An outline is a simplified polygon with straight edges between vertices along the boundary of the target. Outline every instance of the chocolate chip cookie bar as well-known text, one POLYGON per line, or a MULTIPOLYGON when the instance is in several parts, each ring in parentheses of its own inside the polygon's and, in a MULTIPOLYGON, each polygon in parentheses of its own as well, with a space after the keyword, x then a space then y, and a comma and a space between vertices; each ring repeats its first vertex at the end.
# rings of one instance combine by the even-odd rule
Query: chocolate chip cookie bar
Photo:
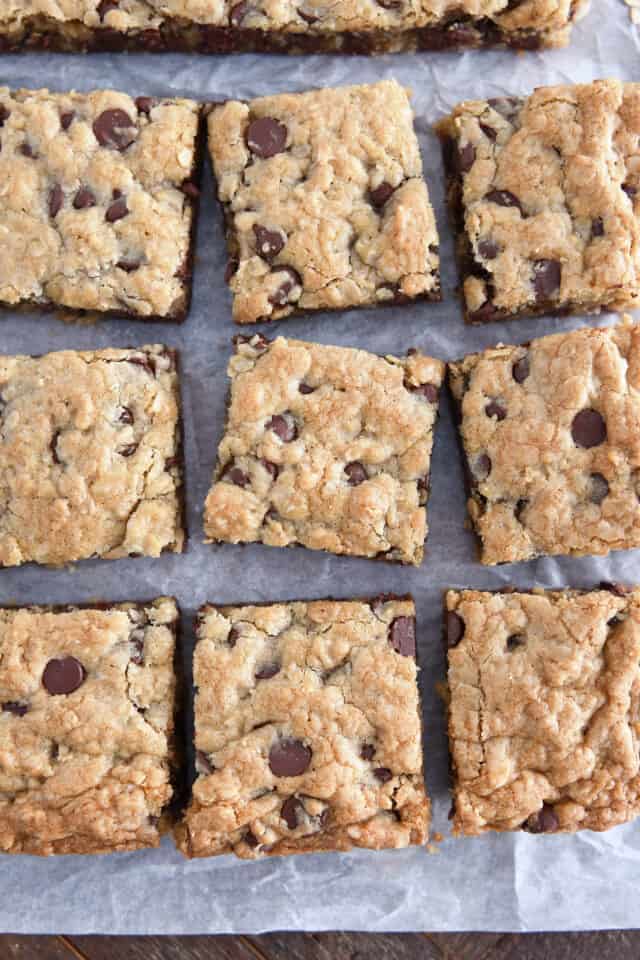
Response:
POLYGON ((97 50, 196 51, 206 53, 226 53, 248 51, 268 51, 297 54, 320 52, 361 54, 501 45, 522 49, 566 45, 572 23, 587 10, 588 0, 448 0, 444 4, 435 0, 423 0, 417 7, 397 0, 340 0, 332 5, 323 0, 291 1, 275 6, 262 1, 249 4, 246 0, 196 4, 183 0, 160 4, 135 0, 69 0, 63 5, 53 5, 47 0, 4 0, 0 14, 0 51, 18 51, 42 48, 49 50, 97 50))
POLYGON ((405 358, 379 357, 360 350, 257 336, 236 338, 236 351, 229 364, 231 390, 226 428, 219 449, 214 481, 205 502, 204 525, 208 542, 260 542, 273 546, 303 545, 311 549, 420 564, 427 530, 426 506, 433 435, 444 363, 411 350, 405 358))
POLYGON ((196 777, 191 803, 178 829, 178 846, 190 858, 229 853, 252 859, 273 855, 366 847, 376 849, 426 843, 431 813, 422 772, 421 717, 417 682, 415 608, 411 598, 385 596, 369 601, 334 600, 243 606, 203 606, 197 622, 197 644, 194 652, 196 777))
POLYGON ((403 303, 419 299, 440 300, 438 233, 423 174, 408 93, 393 80, 374 84, 266 97, 248 102, 230 101, 212 106, 208 119, 209 145, 226 223, 229 258, 227 278, 233 293, 233 318, 239 324, 281 319, 295 312, 403 303))
POLYGON ((453 775, 453 833, 473 836, 491 830, 504 831, 522 829, 532 833, 573 832, 580 829, 601 831, 632 819, 640 813, 640 772, 638 750, 640 735, 640 590, 602 584, 607 589, 496 593, 450 590, 445 597, 445 632, 448 650, 449 736, 453 775))
POLYGON ((591 84, 538 88, 529 98, 502 98, 462 103, 437 127, 443 140, 449 202, 456 236, 466 322, 477 323, 559 311, 582 313, 640 305, 640 84, 601 79, 591 84))
POLYGON ((126 603, 88 608, 30 607, 0 610, 0 851, 7 853, 49 854, 98 853, 158 846, 161 833, 170 827, 169 805, 173 796, 175 675, 173 665, 178 611, 174 599, 164 597, 148 603, 126 603))
POLYGON ((491 564, 527 560, 547 554, 604 555, 615 549, 640 547, 640 327, 625 323, 605 329, 585 329, 544 337, 521 346, 498 346, 449 365, 449 383, 457 410, 469 491, 468 510, 480 542, 481 562, 491 564))
POLYGON ((0 355, 0 567, 16 566, 30 561, 58 565, 90 557, 113 558, 140 555, 158 557, 162 551, 181 552, 185 536, 182 517, 182 463, 180 409, 176 351, 157 345, 130 349, 106 349, 89 352, 62 351, 38 357, 0 355))
POLYGON ((86 94, 0 89, 0 246, 0 305, 5 307, 62 308, 77 312, 98 312, 148 320, 183 320, 190 301, 192 258, 199 178, 199 105, 189 100, 140 96, 134 100, 126 94, 104 89, 86 94))

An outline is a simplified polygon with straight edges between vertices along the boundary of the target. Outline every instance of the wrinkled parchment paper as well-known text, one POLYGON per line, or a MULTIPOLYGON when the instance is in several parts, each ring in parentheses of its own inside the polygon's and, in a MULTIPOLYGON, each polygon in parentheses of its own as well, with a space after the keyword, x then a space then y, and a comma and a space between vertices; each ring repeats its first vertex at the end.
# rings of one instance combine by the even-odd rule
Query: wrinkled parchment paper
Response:
MULTIPOLYGON (((640 582, 640 551, 620 552, 605 561, 554 559, 484 569, 475 561, 472 537, 464 528, 463 482, 448 402, 444 402, 436 437, 429 511, 431 529, 425 562, 419 569, 300 550, 289 551, 259 546, 203 546, 201 513, 222 428, 231 337, 230 297, 222 280, 225 260, 222 228, 207 167, 198 236, 194 300, 189 320, 181 327, 109 320, 93 326, 67 325, 52 316, 17 314, 0 319, 0 350, 4 353, 37 353, 66 348, 88 349, 163 341, 182 350, 182 385, 186 434, 188 517, 191 536, 186 554, 153 559, 83 562, 72 571, 30 567, 0 571, 0 603, 62 603, 146 598, 166 592, 178 596, 189 632, 194 611, 205 600, 228 603, 412 591, 418 606, 419 652, 426 732, 425 757, 428 788, 434 800, 434 828, 446 837, 435 855, 423 849, 274 858, 251 864, 230 856, 187 863, 166 838, 159 850, 93 857, 32 858, 0 856, 0 930, 13 932, 188 933, 255 932, 273 929, 432 930, 569 930, 639 926, 640 821, 602 834, 538 837, 521 833, 460 840, 448 837, 447 751, 442 708, 434 688, 445 672, 440 639, 441 591, 448 586, 495 589, 509 582, 521 587, 587 586, 603 579, 640 582)), ((15 86, 88 89, 111 86, 134 94, 178 94, 201 98, 246 97, 315 86, 367 82, 391 75, 412 88, 426 175, 441 233, 444 303, 321 315, 275 323, 265 332, 389 353, 403 352, 412 344, 446 360, 500 341, 513 342, 580 326, 582 318, 539 318, 465 329, 454 293, 453 245, 443 203, 443 177, 439 149, 430 124, 461 99, 529 92, 534 85, 589 80, 606 75, 640 81, 640 47, 623 0, 593 0, 591 13, 576 29, 568 49, 521 55, 503 52, 352 58, 333 57, 140 55, 29 55, 0 57, 0 82, 15 86)))

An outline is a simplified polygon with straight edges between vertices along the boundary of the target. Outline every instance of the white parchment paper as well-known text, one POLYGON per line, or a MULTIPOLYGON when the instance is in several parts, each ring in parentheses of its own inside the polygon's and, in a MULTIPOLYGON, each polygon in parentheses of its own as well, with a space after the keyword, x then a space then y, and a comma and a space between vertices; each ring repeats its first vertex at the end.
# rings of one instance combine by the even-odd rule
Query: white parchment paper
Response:
MULTIPOLYGON (((0 603, 62 603, 146 598, 166 592, 177 596, 186 621, 185 659, 191 655, 189 632, 194 611, 204 601, 228 602, 412 592, 417 602, 426 737, 425 756, 428 786, 434 801, 434 828, 446 836, 435 855, 423 850, 310 855, 243 863, 232 857, 186 862, 167 838, 159 850, 95 857, 0 857, 0 930, 12 932, 192 933, 257 932, 272 929, 433 930, 569 930, 639 926, 640 822, 600 834, 540 837, 520 833, 454 841, 448 834, 447 751, 442 709, 433 685, 445 675, 440 638, 441 594, 444 587, 587 586, 602 579, 640 582, 640 551, 621 552, 604 561, 556 559, 485 569, 475 561, 472 537, 466 530, 462 476, 448 402, 444 402, 436 439, 429 510, 431 529, 425 562, 419 569, 299 550, 289 551, 257 546, 203 546, 201 513, 223 424, 227 364, 234 327, 223 277, 225 254, 221 219, 214 201, 210 172, 206 167, 197 246, 194 303, 184 326, 105 321, 93 326, 66 325, 56 318, 20 313, 0 319, 0 350, 4 353, 36 353, 65 348, 88 349, 163 341, 181 350, 190 538, 186 555, 78 564, 73 572, 30 567, 0 571, 0 603)), ((510 343, 579 326, 582 318, 539 318, 477 328, 464 327, 454 289, 453 245, 445 211, 441 155, 430 125, 461 99, 527 92, 537 85, 612 76, 640 81, 640 49, 623 0, 593 0, 591 14, 576 28, 570 48, 542 53, 476 52, 375 58, 151 55, 29 55, 0 57, 0 83, 15 86, 88 89, 111 86, 138 95, 175 93, 200 99, 250 96, 316 86, 368 82, 391 75, 412 88, 426 175, 441 233, 444 303, 316 315, 271 325, 265 332, 389 353, 403 352, 412 344, 446 360, 503 340, 510 343)))

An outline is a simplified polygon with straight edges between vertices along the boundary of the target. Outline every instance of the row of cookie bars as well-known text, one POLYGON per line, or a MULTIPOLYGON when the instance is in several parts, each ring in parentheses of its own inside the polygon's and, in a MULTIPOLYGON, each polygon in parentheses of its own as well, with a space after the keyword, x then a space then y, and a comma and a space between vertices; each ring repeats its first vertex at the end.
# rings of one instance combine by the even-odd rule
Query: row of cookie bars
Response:
MULTIPOLYGON (((292 546, 418 564, 423 559, 433 437, 445 364, 412 349, 402 358, 281 338, 270 341, 260 335, 237 337, 229 368, 232 389, 212 485, 203 508, 207 541, 292 546)), ((520 346, 499 346, 449 364, 449 383, 458 414, 469 496, 468 511, 481 544, 481 562, 489 564, 526 560, 545 555, 605 555, 612 549, 640 547, 640 327, 627 320, 615 327, 583 329, 544 337, 520 346)), ((177 353, 161 345, 124 350, 64 351, 38 357, 0 356, 0 567, 31 563, 60 564, 93 557, 109 558, 183 551, 185 539, 182 505, 183 467, 177 353)))
MULTIPOLYGON (((200 163, 201 120, 207 116, 210 152, 225 217, 229 255, 227 278, 233 293, 233 318, 240 324, 279 319, 300 311, 332 310, 440 299, 438 232, 427 189, 407 91, 391 80, 374 84, 203 105, 187 99, 136 97, 113 91, 61 94, 0 88, 0 304, 121 314, 142 319, 183 320, 189 307, 200 163)), ((530 313, 565 311, 586 312, 637 305, 640 292, 640 229, 637 210, 640 161, 640 84, 606 80, 584 85, 539 88, 531 97, 465 102, 437 127, 442 140, 468 322, 483 322, 530 313)))
MULTIPOLYGON (((186 812, 180 809, 183 754, 174 718, 181 692, 174 665, 179 614, 172 598, 87 608, 0 608, 0 851, 37 854, 110 852, 158 845, 162 833, 174 828, 178 846, 187 857, 233 853, 244 858, 360 847, 379 849, 427 842, 431 807, 424 785, 421 716, 417 679, 415 607, 410 597, 383 596, 370 600, 321 600, 238 606, 205 605, 198 614, 193 668, 195 688, 195 779, 186 812)), ((445 635, 448 652, 449 747, 453 766, 453 835, 522 829, 533 833, 607 829, 640 814, 640 591, 613 585, 600 589, 493 593, 454 589, 445 595, 445 635)))

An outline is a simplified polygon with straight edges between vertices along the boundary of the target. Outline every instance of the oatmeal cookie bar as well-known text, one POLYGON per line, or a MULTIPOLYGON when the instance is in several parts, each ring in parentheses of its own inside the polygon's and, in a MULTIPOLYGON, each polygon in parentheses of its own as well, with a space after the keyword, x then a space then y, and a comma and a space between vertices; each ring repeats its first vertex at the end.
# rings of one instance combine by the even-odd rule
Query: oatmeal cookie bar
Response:
POLYGON ((448 590, 445 605, 445 632, 448 649, 449 735, 453 774, 453 828, 455 834, 476 835, 491 830, 526 830, 532 833, 572 832, 581 829, 601 831, 630 820, 640 814, 640 781, 638 751, 640 732, 640 590, 602 584, 608 589, 490 593, 471 590, 448 590))
POLYGON ((157 846, 162 833, 170 827, 169 805, 173 796, 175 676, 173 666, 178 610, 174 599, 164 597, 148 603, 126 603, 83 608, 26 607, 0 610, 0 852, 44 855, 107 852, 157 846))
POLYGON ((226 222, 229 255, 228 280, 233 293, 233 317, 240 324, 282 318, 295 312, 403 303, 417 299, 440 300, 438 233, 424 178, 408 93, 393 80, 372 84, 266 97, 248 102, 232 101, 212 106, 208 121, 210 151, 226 222))
POLYGON ((0 567, 16 566, 30 561, 56 565, 91 557, 114 558, 136 555, 157 556, 164 551, 182 552, 185 535, 182 514, 182 459, 179 387, 175 351, 159 345, 128 349, 106 349, 89 352, 63 351, 37 357, 0 355, 0 567))
POLYGON ((183 320, 188 310, 191 287, 192 255, 198 194, 199 158, 198 138, 200 105, 190 100, 130 96, 109 89, 87 93, 51 93, 47 90, 17 90, 0 86, 0 306, 9 307, 56 308, 121 315, 144 320, 183 320))
POLYGON ((361 847, 384 848, 426 843, 431 809, 423 781, 421 722, 416 663, 415 607, 411 598, 382 597, 371 601, 336 601, 292 602, 258 606, 204 606, 200 612, 194 658, 196 777, 191 804, 177 832, 180 849, 189 857, 232 853, 245 858, 361 847))
POLYGON ((226 429, 219 447, 214 482, 205 501, 204 530, 209 542, 260 542, 274 546, 302 545, 335 553, 384 558, 418 565, 422 560, 427 529, 426 507, 434 424, 437 418, 439 389, 445 368, 442 362, 412 351, 403 359, 375 356, 365 351, 278 338, 272 342, 258 335, 236 338, 236 352, 229 364, 231 391, 226 429))
POLYGON ((542 87, 526 98, 507 97, 462 103, 437 127, 443 140, 450 210, 457 235, 457 249, 466 321, 476 323, 558 311, 585 313, 640 305, 640 147, 640 84, 601 79, 591 84, 542 87))

